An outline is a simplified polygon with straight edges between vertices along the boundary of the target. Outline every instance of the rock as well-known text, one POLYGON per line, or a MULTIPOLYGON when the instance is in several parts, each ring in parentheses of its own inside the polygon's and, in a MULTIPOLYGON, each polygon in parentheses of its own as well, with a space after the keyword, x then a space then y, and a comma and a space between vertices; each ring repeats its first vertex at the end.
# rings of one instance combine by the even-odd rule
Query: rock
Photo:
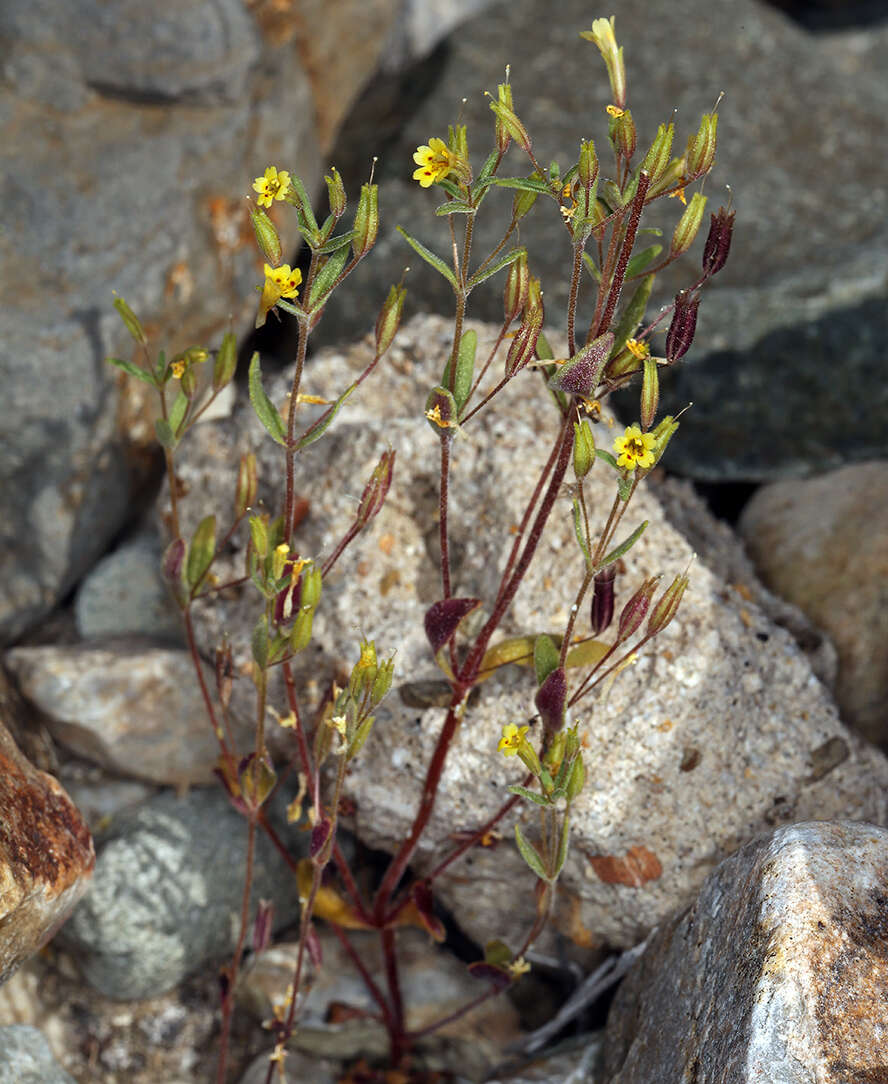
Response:
MULTIPOLYGON (((200 789, 181 797, 165 791, 132 813, 119 814, 99 839, 94 889, 75 912, 60 942, 76 957, 88 982, 107 997, 126 1000, 157 996, 200 968, 213 967, 232 950, 238 936, 247 835, 246 821, 231 807, 221 789, 200 789)), ((261 830, 257 835, 253 903, 262 898, 273 901, 277 929, 298 919, 298 896, 295 880, 277 851, 261 830)), ((300 840, 283 834, 292 851, 298 849, 300 840)))
MULTIPOLYGON (((701 304, 696 344, 676 372, 661 381, 661 407, 672 413, 694 401, 682 424, 683 441, 669 450, 667 465, 683 475, 712 481, 770 479, 885 455, 888 407, 884 386, 874 379, 887 334, 888 230, 884 229, 888 194, 870 148, 880 142, 888 92, 881 68, 888 35, 884 23, 851 33, 813 35, 755 0, 680 0, 659 11, 654 28, 646 0, 624 0, 615 7, 617 37, 625 52, 629 97, 642 151, 676 108, 678 147, 721 92, 718 161, 705 190, 715 211, 728 183, 738 212, 731 257, 701 304), (765 86, 770 100, 787 103, 779 118, 761 97, 765 86), (663 42, 676 43, 665 60, 663 42)), ((381 231, 376 251, 332 303, 318 331, 329 342, 356 338, 372 327, 387 284, 398 280, 406 263, 413 267, 407 281, 411 311, 453 312, 452 290, 442 277, 420 263, 394 228, 400 226, 449 259, 448 221, 432 214, 444 195, 422 190, 411 179, 413 150, 458 120, 466 124, 476 172, 492 144, 492 117, 484 90, 494 93, 510 63, 515 107, 529 130, 539 162, 559 161, 563 171, 580 138, 595 137, 605 172, 612 169, 605 124, 610 89, 596 46, 578 39, 597 13, 581 0, 560 4, 556 20, 544 0, 519 0, 484 11, 451 36, 436 87, 417 105, 398 136, 382 146, 365 137, 368 155, 383 152, 379 164, 381 231)), ((528 246, 531 270, 542 279, 549 324, 564 327, 571 253, 557 211, 540 206, 521 225, 521 243, 528 246)), ((497 243, 508 220, 510 193, 494 193, 475 220, 473 253, 479 261, 497 243)), ((650 313, 698 274, 700 244, 659 278, 650 313)), ((468 315, 490 321, 502 320, 501 283, 473 292, 468 315)), ((652 223, 671 230, 679 211, 671 199, 655 205, 652 223)), ((525 155, 512 150, 506 175, 530 172, 525 155)), ((349 142, 363 137, 347 126, 349 142)))
POLYGON ((835 695, 844 720, 875 743, 888 744, 888 659, 885 652, 888 629, 888 460, 850 466, 810 479, 774 483, 757 491, 744 510, 738 527, 762 579, 775 592, 797 606, 832 638, 840 656, 835 695))
POLYGON ((75 1079, 57 1063, 44 1036, 37 1028, 25 1025, 0 1026, 0 1084, 76 1084, 75 1079))
MULTIPOLYGON (((95 644, 12 648, 6 660, 26 699, 42 712, 55 739, 78 755, 93 761, 111 771, 144 781, 179 786, 211 782, 220 747, 209 723, 190 657, 185 650, 157 647, 151 642, 132 640, 95 644)), ((203 672, 211 693, 215 688, 215 678, 208 665, 203 672)), ((242 743, 253 729, 239 728, 236 732, 242 743)))
MULTIPOLYGON (((707 872, 752 834, 787 821, 821 816, 885 821, 888 760, 842 728, 832 703, 790 635, 698 561, 679 615, 656 643, 595 702, 583 701, 577 715, 585 740, 588 786, 573 808, 571 851, 563 875, 555 925, 577 946, 632 945, 695 895, 707 872)), ((359 836, 370 846, 392 850, 409 829, 443 716, 441 707, 413 708, 398 688, 439 677, 422 629, 423 615, 442 592, 436 559, 438 446, 421 415, 429 388, 440 378, 449 342, 446 322, 422 317, 404 328, 383 373, 370 378, 344 407, 330 433, 299 458, 295 489, 311 503, 297 539, 301 554, 327 555, 352 521, 363 483, 386 445, 397 451, 393 485, 384 509, 329 576, 315 620, 313 644, 295 664, 297 685, 309 705, 356 660, 359 634, 374 639, 381 655, 396 654, 395 688, 378 712, 374 731, 346 778, 359 836)), ((451 486, 454 596, 481 598, 488 613, 509 539, 549 448, 554 418, 538 376, 527 371, 505 389, 498 408, 478 415, 455 444, 451 486)), ((483 823, 508 799, 507 784, 520 782, 521 769, 495 752, 504 722, 533 718, 534 681, 526 670, 507 666, 483 685, 454 742, 429 828, 415 857, 414 872, 428 871, 452 848, 454 835, 483 823)), ((519 943, 533 920, 532 879, 510 842, 475 850, 436 881, 436 890, 464 930, 480 943, 499 935, 519 943)), ((211 510, 228 506, 233 464, 249 446, 258 452, 263 507, 278 507, 270 481, 280 477, 279 454, 245 405, 229 422, 204 427, 183 455, 180 473, 191 491, 205 497, 184 510, 187 531, 211 510)), ((503 635, 562 631, 581 573, 569 499, 558 500, 544 542, 502 628, 503 635)), ((651 489, 643 486, 633 502, 624 533, 647 519, 648 529, 629 554, 616 591, 620 608, 646 575, 664 574, 668 581, 688 566, 693 551, 668 522, 651 489)), ((202 650, 210 653, 225 629, 231 633, 237 672, 249 665, 249 632, 255 621, 254 592, 240 590, 195 615, 202 650)), ((357 374, 370 355, 366 344, 343 353, 325 352, 306 376, 305 391, 329 398, 357 374)), ((588 479, 593 519, 613 501, 613 481, 605 467, 595 467, 588 479)), ((218 570, 224 578, 243 566, 242 534, 218 570)), ((239 682, 232 701, 245 716, 251 699, 247 682, 239 682)), ((492 330, 478 325, 480 358, 491 345, 492 330)), ((285 383, 268 384, 273 400, 283 402, 285 383)), ((271 687, 269 702, 284 710, 280 686, 271 687)), ((605 447, 616 433, 601 425, 598 440, 605 447)), ((524 809, 519 813, 532 832, 537 818, 524 809)), ((513 826, 508 818, 497 827, 508 838, 513 826)), ((585 606, 578 632, 587 633, 585 606)))
POLYGON ((596 1033, 584 1037, 580 1044, 575 1039, 570 1042, 571 1049, 565 1050, 558 1049, 540 1055, 517 1071, 491 1078, 487 1084, 570 1084, 596 1084, 600 1079, 600 1066, 603 1050, 603 1034, 596 1033))
MULTIPOLYGON (((341 1078, 341 1066, 329 1062, 325 1062, 288 1050, 284 1067, 284 1075, 280 1075, 276 1066, 274 1081, 278 1084, 301 1084, 309 1080, 314 1084, 336 1084, 341 1078)), ((274 1051, 269 1051, 258 1056, 249 1066, 240 1079, 240 1084, 266 1084, 269 1060, 274 1051)))
MULTIPOLYGON (((371 1060, 387 1056, 388 1042, 383 1025, 374 1017, 376 1005, 338 940, 327 930, 320 929, 323 964, 308 991, 298 1029, 290 1043, 298 1051, 317 1057, 371 1060), (354 1012, 342 1013, 344 1005, 354 1012)), ((408 928, 398 933, 398 949, 403 997, 409 1031, 420 1029, 459 1010, 483 992, 483 985, 451 954, 435 945, 426 932, 408 928)), ((504 1057, 505 1046, 520 1036, 517 1011, 507 997, 489 999, 472 1012, 416 1043, 416 1059, 428 1072, 457 1073, 474 1081, 486 1080, 495 1065, 504 1057)), ((244 976, 239 995, 242 1004, 261 1020, 271 1019, 275 1010, 282 1011, 295 968, 298 944, 280 943, 257 958, 244 976)), ((362 931, 349 936, 353 945, 373 977, 384 975, 378 935, 362 931)))
POLYGON ((606 1036, 606 1080, 611 1084, 646 1084, 653 1080, 675 1081, 693 1078, 701 1084, 729 1079, 737 1084, 765 1080, 786 1084, 831 1083, 884 1079, 885 991, 888 969, 885 956, 888 832, 866 824, 812 822, 784 827, 741 848, 710 874, 692 908, 658 932, 642 958, 620 988, 610 1012, 606 1036))
POLYGON ((162 548, 156 532, 144 532, 101 560, 86 576, 78 589, 75 601, 77 629, 81 637, 86 640, 106 637, 139 636, 171 642, 179 646, 185 644, 181 616, 160 576, 159 569, 162 557, 162 548))
POLYGON ((232 317, 237 324, 253 317, 252 285, 261 275, 244 200, 252 179, 269 161, 286 162, 313 188, 321 176, 309 86, 294 46, 267 44, 241 0, 165 0, 148 10, 132 2, 110 6, 90 0, 38 7, 24 0, 11 0, 0 15, 0 39, 6 59, 0 106, 6 167, 2 182, 5 228, 0 238, 0 366, 5 384, 0 429, 17 437, 4 441, 0 464, 0 541, 6 560, 0 597, 0 637, 10 641, 38 621, 99 557, 128 514, 131 489, 147 472, 145 445, 154 438, 147 424, 145 387, 124 383, 105 362, 107 355, 133 356, 133 344, 111 306, 113 288, 141 315, 152 344, 173 353, 197 341, 215 346, 232 317), (47 307, 47 283, 52 282, 52 305, 47 307))
POLYGON ((77 810, 55 778, 34 768, 19 751, 5 726, 0 721, 0 929, 0 983, 6 980, 24 960, 37 951, 56 933, 88 886, 95 860, 91 836, 77 810))

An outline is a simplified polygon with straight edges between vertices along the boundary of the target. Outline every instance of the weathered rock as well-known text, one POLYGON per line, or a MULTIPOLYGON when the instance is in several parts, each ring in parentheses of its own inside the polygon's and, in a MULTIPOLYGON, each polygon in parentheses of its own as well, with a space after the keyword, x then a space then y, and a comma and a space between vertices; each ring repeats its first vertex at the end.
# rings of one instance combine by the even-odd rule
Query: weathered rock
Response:
POLYGON ((0 538, 5 563, 0 594, 0 635, 8 641, 43 616, 101 553, 126 516, 133 479, 145 473, 143 446, 147 438, 144 386, 120 385, 105 359, 110 353, 129 357, 134 347, 111 306, 113 287, 140 313, 153 344, 174 352, 197 341, 217 339, 232 315, 238 323, 252 311, 252 285, 260 274, 243 195, 267 161, 287 161, 312 187, 321 178, 309 88, 293 46, 264 45, 254 21, 240 0, 152 4, 150 11, 132 2, 111 6, 86 0, 56 6, 13 0, 0 12, 0 47, 6 59, 0 113, 4 134, 3 200, 5 228, 0 238, 0 366, 3 377, 0 538))
MULTIPOLYGON (((595 702, 583 701, 576 715, 585 736, 588 786, 573 809, 571 850, 563 876, 556 926, 578 945, 631 945, 694 896, 707 872, 751 834, 786 821, 821 816, 885 821, 888 761, 843 728, 832 704, 792 638, 747 598, 720 580, 700 561, 678 617, 655 644, 595 702)), ((310 649, 296 660, 297 685, 308 702, 356 659, 359 631, 396 656, 395 689, 380 709, 373 734, 346 779, 359 835, 372 846, 390 849, 408 832, 443 715, 439 707, 418 708, 398 687, 438 677, 422 627, 423 613, 440 595, 435 492, 439 466, 438 443, 422 415, 428 390, 439 378, 449 346, 447 323, 428 317, 407 325, 383 373, 371 378, 345 406, 330 433, 299 460, 295 488, 311 502, 298 537, 300 552, 317 557, 329 553, 354 516, 355 500, 383 448, 396 448, 395 477, 386 507, 327 578, 310 649)), ((505 554, 552 438, 554 413, 537 374, 526 372, 505 390, 498 409, 482 413, 453 445, 451 550, 454 595, 481 598, 489 610, 505 554)), ((419 872, 430 869, 452 845, 453 834, 485 822, 509 796, 504 787, 521 779, 521 769, 495 753, 503 724, 533 717, 534 682, 526 670, 505 668, 483 685, 454 741, 433 816, 414 863, 419 872)), ((461 926, 480 942, 501 934, 519 941, 532 920, 531 876, 510 844, 474 851, 435 883, 461 926)), ((246 447, 258 447, 265 508, 277 507, 271 480, 281 477, 280 459, 247 405, 228 422, 205 427, 182 457, 181 473, 190 490, 206 497, 183 512, 189 530, 212 509, 228 507, 232 466, 246 447)), ((568 498, 557 502, 546 538, 501 630, 506 635, 561 631, 582 573, 568 498)), ((618 582, 618 607, 648 574, 679 574, 691 560, 691 547, 668 523, 651 489, 641 487, 626 521, 625 534, 644 519, 650 526, 626 559, 628 571, 618 582)), ((202 645, 210 652, 226 629, 234 639, 237 672, 249 665, 249 632, 255 621, 255 599, 249 591, 227 597, 196 615, 202 645)), ((352 378, 369 356, 367 346, 324 354, 306 377, 305 390, 329 398, 352 378)), ((605 466, 589 474, 588 502, 596 523, 613 501, 613 480, 605 466)), ((242 567, 243 536, 218 569, 223 578, 242 567)), ((249 715, 250 686, 239 681, 232 702, 249 715)), ((479 358, 491 347, 491 330, 480 327, 479 358)), ((274 400, 284 402, 284 383, 269 384, 274 400)), ((598 439, 605 446, 615 435, 602 424, 598 439)), ((278 686, 270 698, 284 712, 278 686)), ((577 632, 588 633, 584 612, 577 632)))
MULTIPOLYGON (((325 1062, 288 1050, 283 1069, 283 1077, 279 1071, 280 1067, 276 1065, 274 1080, 280 1084, 302 1084, 306 1081, 310 1081, 314 1084, 336 1084, 341 1078, 341 1066, 333 1062, 325 1062)), ((260 1055, 250 1064, 240 1080, 240 1084, 265 1084, 269 1065, 269 1058, 274 1052, 270 1050, 260 1055)))
POLYGON ((57 1063, 43 1034, 35 1027, 24 1025, 0 1026, 0 1084, 76 1084, 74 1078, 57 1063))
POLYGON ((34 768, 19 751, 5 727, 0 721, 0 929, 0 983, 9 977, 23 960, 35 952, 55 934, 87 887, 92 873, 95 859, 91 837, 77 810, 55 778, 34 768))
MULTIPOLYGON (((435 90, 416 109, 397 138, 369 153, 384 152, 378 167, 382 229, 374 257, 357 270, 351 289, 334 298, 319 334, 346 339, 365 333, 372 325, 386 289, 410 263, 409 296, 415 311, 453 312, 452 290, 441 276, 420 265, 394 227, 400 225, 448 259, 448 220, 432 216, 439 197, 412 182, 412 152, 458 119, 466 124, 476 172, 492 144, 493 118, 483 91, 494 92, 510 63, 515 107, 532 136, 538 161, 558 160, 564 171, 581 138, 595 137, 605 176, 612 170, 604 111, 610 100, 606 73, 595 45, 577 39, 596 15, 615 14, 617 39, 625 49, 629 100, 639 132, 639 156, 675 108, 678 148, 722 92, 717 166, 706 186, 711 211, 727 200, 722 186, 729 183, 738 214, 731 257, 701 304, 696 344, 679 369, 661 381, 662 406, 671 413, 693 402, 682 424, 683 441, 669 450, 668 466, 684 475, 704 479, 771 479, 886 454, 888 391, 875 377, 888 331, 885 282, 888 277, 888 196, 872 146, 881 144, 888 89, 882 70, 888 27, 876 24, 852 33, 813 35, 756 0, 680 0, 659 10, 655 27, 646 0, 621 0, 605 10, 566 0, 553 20, 546 0, 519 0, 484 12, 452 35, 435 90), (768 101, 786 103, 778 121, 768 101)), ((571 254, 556 208, 541 203, 521 225, 521 243, 528 246, 531 269, 543 280, 548 321, 563 327, 571 254)), ((501 239, 512 193, 494 193, 475 219, 473 253, 478 262, 501 239)), ((660 277, 650 312, 691 282, 699 270, 699 246, 660 277)), ((470 316, 495 322, 502 319, 501 287, 480 287, 470 298, 470 316)), ((654 223, 671 231, 680 209, 670 199, 655 206, 654 223)), ((513 149, 506 174, 530 172, 525 156, 513 149)), ((587 321, 590 302, 581 295, 580 314, 587 321)))
MULTIPOLYGON (((231 807, 221 789, 195 789, 182 798, 165 791, 132 813, 121 813, 99 837, 94 888, 74 913, 60 941, 76 957, 88 982, 106 996, 124 1000, 160 995, 193 972, 219 961, 233 949, 239 930, 247 833, 246 821, 231 807)), ((276 929, 298 919, 298 893, 293 875, 263 832, 257 832, 253 903, 262 898, 274 902, 276 929)), ((300 838, 284 828, 282 834, 294 852, 300 848, 300 838)))
MULTIPOLYGON (((318 1057, 384 1059, 389 1046, 382 1022, 375 1018, 376 1006, 366 986, 336 938, 327 931, 320 931, 324 963, 311 984, 292 1044, 297 1050, 318 1057), (335 1006, 356 1010, 354 1017, 330 1021, 335 1006)), ((485 989, 453 955, 435 945, 426 932, 408 928, 398 933, 400 975, 408 1029, 416 1031, 466 1006, 485 989)), ((520 1036, 517 1010, 505 996, 492 999, 416 1044, 416 1059, 426 1070, 457 1073, 473 1081, 487 1080, 494 1066, 503 1059, 505 1046, 520 1036)), ((261 955, 245 974, 239 998, 258 1018, 266 1020, 285 1006, 287 986, 292 983, 299 945, 282 942, 261 955)), ((352 943, 372 976, 384 975, 378 935, 366 932, 352 934, 352 943)))
POLYGON ((844 720, 876 743, 888 743, 888 603, 888 460, 850 466, 812 479, 778 482, 758 490, 744 510, 738 527, 762 578, 774 592, 795 604, 833 639, 840 656, 835 695, 844 720))
POLYGON ((834 1084, 885 1079, 885 992, 888 970, 884 947, 888 925, 888 832, 867 824, 813 822, 788 826, 741 848, 708 877, 695 903, 683 916, 662 928, 619 990, 609 1016, 606 1037, 606 1078, 610 1084, 636 1084, 693 1079, 703 1084, 727 1080, 741 1084, 765 1080, 791 1084, 834 1084))
POLYGON ((87 640, 105 637, 138 636, 182 644, 184 639, 181 616, 159 574, 162 548, 155 532, 144 532, 101 560, 84 579, 77 591, 75 606, 77 629, 81 637, 87 640))
MULTIPOLYGON (((102 646, 91 644, 13 648, 6 656, 7 665, 16 678, 25 697, 42 712, 55 739, 75 753, 112 771, 141 780, 178 786, 211 782, 220 747, 212 731, 188 651, 155 646, 151 641, 119 640, 102 646)), ((207 666, 203 672, 210 691, 215 689, 215 677, 207 666)), ((242 742, 253 730, 245 726, 236 731, 242 742)))

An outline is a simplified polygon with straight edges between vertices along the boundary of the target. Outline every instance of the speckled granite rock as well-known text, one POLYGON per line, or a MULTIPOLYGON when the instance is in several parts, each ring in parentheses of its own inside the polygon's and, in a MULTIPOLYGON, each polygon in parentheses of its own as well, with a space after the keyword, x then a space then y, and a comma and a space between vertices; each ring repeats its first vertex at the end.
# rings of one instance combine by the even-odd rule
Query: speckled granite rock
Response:
POLYGON ((764 1080, 789 1084, 847 1084, 851 1081, 880 1081, 888 1074, 885 1046, 885 993, 888 971, 884 948, 888 921, 888 833, 872 825, 816 822, 789 826, 743 847, 708 877, 698 898, 688 912, 659 931, 619 990, 609 1015, 606 1039, 606 1079, 609 1084, 635 1084, 693 1079, 701 1084, 753 1084, 764 1080))
MULTIPOLYGON (((582 704, 589 786, 575 806, 571 852, 564 873, 556 925, 578 945, 630 945, 695 895, 708 870, 751 835, 785 821, 817 817, 886 820, 888 760, 843 729, 830 700, 791 636, 699 561, 678 619, 664 632, 656 653, 647 653, 597 701, 582 704)), ((422 614, 441 592, 435 561, 437 444, 422 415, 427 389, 438 380, 448 342, 446 322, 426 317, 409 324, 384 369, 345 406, 335 428, 301 460, 295 487, 312 502, 298 540, 302 552, 316 556, 328 551, 350 521, 366 475, 387 443, 398 451, 389 503, 329 578, 315 622, 316 641, 296 670, 308 700, 355 654, 359 630, 396 655, 396 685, 437 676, 422 629, 422 614)), ((553 419, 537 375, 528 372, 508 387, 498 411, 482 414, 454 446, 452 534, 454 594, 491 599, 504 546, 548 446, 553 419)), ((533 681, 516 667, 485 683, 456 740, 427 835, 415 858, 419 871, 432 867, 455 831, 475 826, 498 808, 521 772, 495 752, 502 724, 533 716, 533 681)), ((373 846, 391 848, 408 827, 442 716, 440 708, 411 708, 395 692, 380 709, 375 730, 347 780, 358 833, 373 846)), ((438 890, 462 926, 481 942, 508 927, 519 938, 532 909, 529 875, 510 844, 474 852, 438 882, 438 890)), ((548 535, 502 629, 505 633, 559 631, 581 572, 568 499, 557 503, 548 535)), ((279 477, 279 459, 247 408, 197 434, 180 467, 187 485, 207 498, 184 513, 190 529, 212 507, 228 507, 232 480, 228 467, 248 445, 260 447, 260 478, 279 477)), ((652 491, 641 489, 625 530, 646 518, 651 525, 631 554, 618 589, 620 604, 647 573, 677 574, 687 566, 692 550, 667 521, 652 491)), ((252 599, 234 596, 199 616, 200 639, 208 651, 225 628, 246 636, 254 621, 252 599)), ((328 396, 360 369, 366 346, 324 355, 308 372, 304 390, 328 396)), ((590 476, 591 508, 608 508, 613 493, 607 473, 596 468, 590 476)), ((241 680, 233 700, 246 713, 250 686, 241 680)), ((285 385, 269 383, 274 398, 282 403, 285 385)), ((229 568, 241 568, 241 538, 229 568)), ((482 357, 491 332, 480 327, 482 357)), ((246 666, 247 651, 240 645, 236 665, 246 666)))
POLYGON ((0 1026, 0 1084, 75 1084, 74 1078, 57 1063, 44 1036, 36 1027, 24 1025, 0 1026))

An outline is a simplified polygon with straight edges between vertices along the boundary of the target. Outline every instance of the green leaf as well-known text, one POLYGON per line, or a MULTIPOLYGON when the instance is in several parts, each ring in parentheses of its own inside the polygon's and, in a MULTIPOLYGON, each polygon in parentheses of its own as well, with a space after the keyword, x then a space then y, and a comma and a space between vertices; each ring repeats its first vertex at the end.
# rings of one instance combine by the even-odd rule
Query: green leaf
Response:
POLYGON ((631 298, 625 307, 614 330, 614 344, 610 354, 611 358, 616 357, 624 348, 627 340, 634 334, 643 319, 651 293, 655 275, 651 274, 644 277, 633 293, 631 298))
POLYGON ((428 263, 434 268, 450 283, 454 290, 458 289, 457 281, 452 269, 441 259, 399 226, 397 229, 411 247, 428 263))
POLYGON ((515 825, 515 833, 516 843, 521 854, 525 861, 531 869, 540 879, 549 883, 550 879, 545 869, 541 856, 534 846, 525 838, 517 822, 515 825))
POLYGON ((574 529, 578 544, 585 559, 586 568, 591 568, 591 557, 587 540, 585 536, 585 530, 579 501, 575 499, 573 502, 573 507, 574 529))
POLYGON ((526 178, 495 178, 491 181, 495 186, 547 194, 550 192, 550 187, 546 182, 539 180, 533 180, 526 178))
POLYGON ((211 566, 216 551, 216 519, 213 514, 204 518, 199 524, 192 538, 188 551, 185 574, 186 582, 193 595, 211 566))
POLYGON ((107 362, 122 370, 132 376, 153 387, 157 387, 157 382, 154 376, 133 362, 123 359, 108 357, 107 362))
POLYGON ((541 686, 550 673, 558 667, 560 659, 559 651, 551 637, 546 634, 539 634, 534 643, 534 662, 537 684, 541 686))
POLYGON ((257 622, 252 631, 251 638, 251 646, 253 658, 259 667, 264 670, 268 664, 269 646, 269 641, 267 621, 265 615, 262 615, 257 622))
POLYGON ((261 423, 276 442, 282 445, 286 444, 286 428, 280 413, 268 397, 262 384, 261 370, 258 351, 253 353, 249 368, 249 398, 255 412, 261 423))
POLYGON ((610 453, 603 449, 596 447, 595 450, 595 455, 604 461, 615 470, 619 470, 615 457, 610 453))
MULTIPOLYGON (((462 336, 458 352, 455 380, 453 386, 453 396, 459 412, 468 398, 471 389, 473 378, 477 344, 477 332, 469 328, 462 336)), ((451 363, 449 358, 441 381, 442 387, 449 388, 451 383, 451 363)))
POLYGON ((329 257, 312 282, 307 301, 307 310, 313 311, 319 308, 326 300, 332 291, 348 259, 349 253, 347 249, 341 248, 329 257))
POLYGON ((547 807, 551 804, 547 797, 520 785, 510 785, 506 788, 509 792, 541 806, 547 807))
POLYGON ((618 559, 628 551, 642 535, 648 525, 648 521, 643 521, 632 533, 631 535, 603 558, 598 568, 602 568, 618 559))
POLYGON ((155 432, 158 440, 162 446, 170 450, 174 450, 178 442, 168 422, 162 418, 155 419, 155 432))
POLYGON ((321 437, 333 421, 340 408, 358 385, 354 382, 324 413, 321 417, 306 430, 299 438, 296 443, 297 450, 301 450, 313 443, 321 437))
POLYGON ((455 199, 440 205, 435 209, 435 214, 442 217, 454 214, 475 214, 476 208, 462 200, 455 199))
POLYGON ((631 477, 619 477, 617 481, 618 489, 618 494, 621 501, 627 501, 631 495, 633 486, 633 481, 631 477))
POLYGON ((219 391, 230 383, 234 375, 237 361, 237 347, 236 338, 231 331, 225 333, 214 363, 213 380, 212 384, 214 392, 219 391))
POLYGON ((354 229, 344 234, 336 236, 312 250, 317 254, 327 254, 335 252, 342 248, 349 246, 354 238, 354 229))
POLYGON ((467 289, 471 289, 494 275, 501 270, 514 262, 527 251, 523 246, 510 251, 491 263, 479 269, 469 280, 467 284, 467 289))
POLYGON ((641 273, 650 265, 663 250, 663 246, 658 244, 654 244, 632 255, 627 265, 625 275, 625 280, 628 280, 641 273))
POLYGON ((555 867, 552 880, 558 877, 565 863, 568 851, 569 839, 569 830, 570 826, 569 817, 565 812, 556 858, 555 867))
POLYGON ((596 283, 601 283, 601 273, 590 254, 584 251, 582 255, 583 261, 586 268, 596 283))
POLYGON ((171 429, 178 439, 183 435, 184 424, 189 405, 189 401, 186 395, 180 389, 169 413, 168 421, 171 429))
POLYGON ((300 226, 301 231, 316 234, 318 230, 318 225, 313 212, 310 200, 301 179, 298 175, 290 173, 290 186, 296 194, 296 201, 288 199, 287 202, 295 202, 304 220, 304 227, 300 226))

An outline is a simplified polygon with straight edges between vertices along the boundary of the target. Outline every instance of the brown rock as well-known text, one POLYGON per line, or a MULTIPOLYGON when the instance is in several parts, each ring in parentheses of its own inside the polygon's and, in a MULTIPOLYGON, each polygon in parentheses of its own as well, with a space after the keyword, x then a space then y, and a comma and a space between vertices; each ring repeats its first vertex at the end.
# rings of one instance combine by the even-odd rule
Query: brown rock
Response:
POLYGON ((845 720, 877 743, 888 746, 888 655, 885 651, 888 625, 888 462, 874 461, 840 469, 812 479, 781 481, 760 489, 752 498, 741 517, 740 531, 765 583, 774 591, 796 605, 834 640, 840 660, 835 695, 845 720))
POLYGON ((95 860, 92 839, 76 808, 55 778, 34 768, 21 753, 5 727, 0 722, 0 930, 0 982, 5 981, 23 961, 49 940, 65 920, 89 883, 95 860))

